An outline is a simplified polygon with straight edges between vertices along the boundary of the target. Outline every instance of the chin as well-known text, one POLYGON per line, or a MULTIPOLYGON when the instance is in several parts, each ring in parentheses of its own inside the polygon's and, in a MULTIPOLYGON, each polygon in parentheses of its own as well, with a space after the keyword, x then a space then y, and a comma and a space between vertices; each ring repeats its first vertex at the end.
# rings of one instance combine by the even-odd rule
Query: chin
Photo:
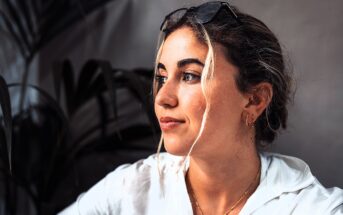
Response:
POLYGON ((178 141, 172 141, 164 140, 164 146, 167 152, 173 155, 180 156, 186 156, 188 153, 190 149, 190 148, 189 144, 182 143, 178 141))

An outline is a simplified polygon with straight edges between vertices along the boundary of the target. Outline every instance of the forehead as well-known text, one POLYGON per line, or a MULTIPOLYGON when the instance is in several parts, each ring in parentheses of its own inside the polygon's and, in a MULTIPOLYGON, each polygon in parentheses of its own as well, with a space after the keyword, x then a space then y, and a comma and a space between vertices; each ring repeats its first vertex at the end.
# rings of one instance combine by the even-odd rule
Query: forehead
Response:
POLYGON ((163 45, 159 61, 164 64, 173 63, 182 59, 189 58, 196 58, 203 62, 204 62, 207 54, 207 50, 208 50, 207 46, 199 41, 193 31, 188 27, 183 27, 176 30, 169 35, 166 39, 163 45))
MULTIPOLYGON (((159 63, 162 63, 168 70, 172 70, 176 68, 179 61, 185 59, 189 58, 193 58, 197 59, 203 63, 205 63, 206 58, 208 50, 208 47, 197 39, 195 34, 190 27, 183 27, 176 30, 169 35, 166 39, 163 45, 160 56, 159 63)), ((214 54, 214 64, 215 76, 220 77, 224 80, 229 77, 234 76, 238 74, 239 69, 228 60, 227 59, 225 49, 222 45, 214 42, 213 44, 212 42, 214 54)))

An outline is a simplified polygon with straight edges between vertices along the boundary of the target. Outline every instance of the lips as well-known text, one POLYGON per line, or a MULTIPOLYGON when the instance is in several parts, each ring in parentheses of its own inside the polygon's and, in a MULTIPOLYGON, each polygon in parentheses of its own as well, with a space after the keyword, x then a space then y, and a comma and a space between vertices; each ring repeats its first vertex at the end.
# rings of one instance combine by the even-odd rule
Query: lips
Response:
POLYGON ((171 117, 161 117, 159 121, 160 122, 160 126, 163 131, 168 131, 176 128, 180 126, 180 125, 186 121, 178 119, 171 117))

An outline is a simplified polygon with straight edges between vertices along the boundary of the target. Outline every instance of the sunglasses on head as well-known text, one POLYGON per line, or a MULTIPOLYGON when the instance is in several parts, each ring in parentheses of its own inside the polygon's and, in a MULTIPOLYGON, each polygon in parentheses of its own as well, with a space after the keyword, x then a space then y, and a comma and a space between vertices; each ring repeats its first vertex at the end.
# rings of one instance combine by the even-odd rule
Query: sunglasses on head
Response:
POLYGON ((211 1, 213 2, 208 2, 195 7, 185 8, 181 8, 174 11, 168 14, 165 18, 160 27, 161 32, 167 32, 171 27, 169 26, 167 30, 168 23, 175 23, 175 25, 188 13, 192 13, 196 19, 198 23, 203 24, 205 24, 211 22, 217 15, 221 9, 225 9, 229 14, 231 16, 240 24, 242 24, 241 23, 238 17, 229 4, 230 3, 218 1, 211 1))

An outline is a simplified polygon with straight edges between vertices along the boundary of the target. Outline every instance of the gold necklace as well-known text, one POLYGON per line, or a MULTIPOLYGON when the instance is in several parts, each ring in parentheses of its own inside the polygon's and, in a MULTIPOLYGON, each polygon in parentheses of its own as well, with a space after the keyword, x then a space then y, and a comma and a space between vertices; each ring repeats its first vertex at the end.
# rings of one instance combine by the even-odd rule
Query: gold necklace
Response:
MULTIPOLYGON (((259 169, 256 176, 245 191, 235 203, 236 204, 233 204, 228 211, 223 214, 225 215, 229 215, 241 202, 247 195, 251 189, 254 184, 255 181, 257 181, 260 175, 260 167, 259 169)), ((188 185, 190 193, 194 201, 191 202, 194 203, 196 207, 197 208, 198 208, 201 214, 202 215, 204 215, 204 213, 199 203, 192 187, 189 182, 189 178, 187 181, 186 179, 186 181, 188 185)))

